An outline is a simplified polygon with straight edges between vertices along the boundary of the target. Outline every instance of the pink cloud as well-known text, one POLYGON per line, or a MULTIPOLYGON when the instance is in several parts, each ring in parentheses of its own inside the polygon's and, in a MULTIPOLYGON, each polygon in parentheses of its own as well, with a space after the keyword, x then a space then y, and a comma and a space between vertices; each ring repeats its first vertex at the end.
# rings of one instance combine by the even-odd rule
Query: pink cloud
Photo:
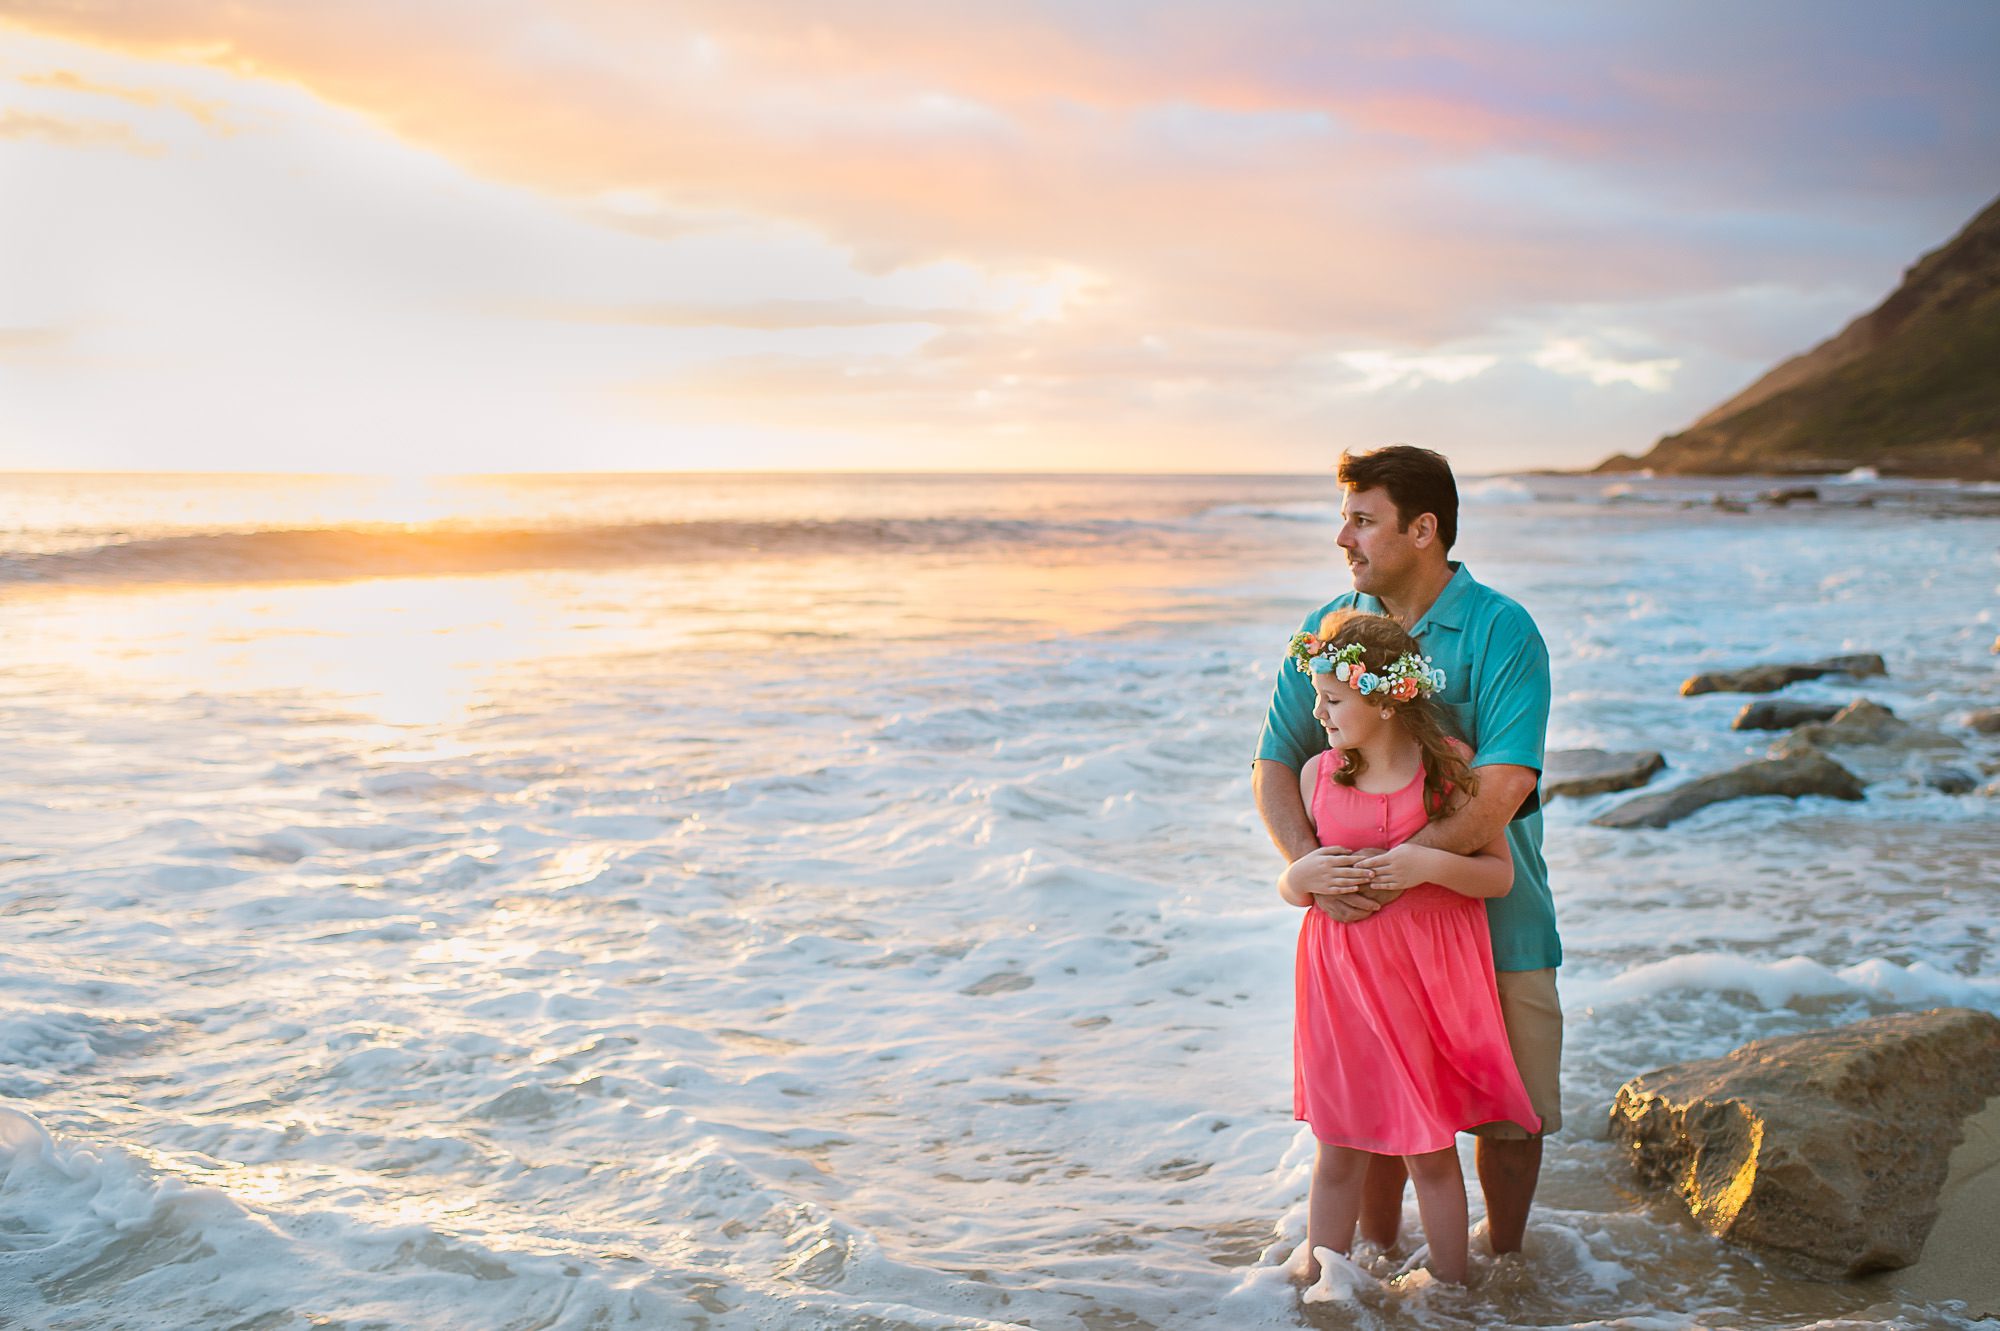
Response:
MULTIPOLYGON (((1859 90, 1770 59, 1786 47, 1781 19, 1743 15, 1730 32, 1657 32, 1635 11, 1509 28, 1505 10, 1449 30, 1390 11, 1352 11, 1337 30, 1321 8, 1169 5, 1117 11, 968 3, 788 6, 600 0, 462 8, 371 0, 333 6, 157 0, 142 6, 16 5, 14 22, 73 40, 298 84, 482 175, 566 199, 583 217, 666 235, 703 216, 781 220, 814 229, 876 271, 945 260, 1026 278, 1081 275, 1063 322, 1020 333, 1001 320, 965 319, 903 361, 752 360, 633 389, 642 399, 825 420, 838 402, 844 420, 883 430, 998 421, 1051 436, 1095 427, 1145 433, 1164 411, 1226 437, 1287 434, 1295 407, 1246 414, 1230 392, 1282 397, 1312 383, 1330 351, 1461 345, 1560 310, 1847 276, 1874 236, 1829 227, 1823 199, 1794 196, 1794 180, 1854 168, 1853 191, 1968 174, 1951 166, 1969 127, 1933 156, 1894 153, 1889 129, 1854 145, 1816 133, 1817 118, 1863 117, 1875 86, 1934 105, 1940 124, 1976 127, 1993 94, 1967 92, 1955 66, 1936 75, 1933 104, 1907 68, 1859 90), (659 201, 659 211, 604 209, 610 194, 659 201)), ((906 312, 773 304, 729 310, 567 308, 553 318, 780 330, 895 322, 906 312)), ((1804 44, 1822 69, 1859 57, 1832 37, 1804 44)), ((1935 244, 1945 227, 1907 227, 1935 244)))
MULTIPOLYGON (((1174 320, 1293 323, 1327 332, 1388 320, 1418 339, 1520 298, 1565 299, 1640 270, 1614 236, 1580 254, 1569 236, 1539 252, 1532 236, 1483 237, 1478 216, 1457 216, 1426 173, 1474 154, 1524 147, 1603 153, 1601 133, 1468 95, 1263 72, 1288 33, 1286 20, 1242 23, 1247 38, 1211 12, 1167 9, 1157 32, 1133 45, 1096 40, 1040 16, 979 6, 879 6, 842 9, 840 25, 793 11, 723 5, 576 4, 537 24, 519 11, 475 28, 448 11, 387 4, 308 8, 167 1, 119 10, 28 9, 27 21, 82 39, 298 82, 494 177, 568 195, 650 189, 680 207, 781 217, 820 228, 878 267, 948 256, 1004 268, 1068 264, 1100 272, 1135 300, 1174 320), (1260 112, 1320 113, 1325 126, 1273 139, 1247 135, 1205 153, 1144 132, 1146 114, 1160 106, 1185 106, 1226 136, 1260 112), (926 122, 923 99, 941 96, 988 113, 978 123, 926 122)), ((1422 43, 1423 58, 1506 66, 1466 41, 1422 43)), ((1664 282, 1687 276, 1687 265, 1656 255, 1647 267, 1664 282)))

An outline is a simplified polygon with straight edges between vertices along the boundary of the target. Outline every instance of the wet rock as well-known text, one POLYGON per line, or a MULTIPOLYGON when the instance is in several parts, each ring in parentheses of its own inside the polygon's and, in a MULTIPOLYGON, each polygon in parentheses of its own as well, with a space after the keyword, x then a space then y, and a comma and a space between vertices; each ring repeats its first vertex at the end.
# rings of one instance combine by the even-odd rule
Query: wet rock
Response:
POLYGON ((473 1117, 495 1120, 538 1120, 554 1116, 562 1107, 562 1102, 546 1088, 538 1084, 524 1083, 513 1087, 469 1111, 473 1117))
POLYGON ((1924 775, 1924 784, 1943 793, 1953 795, 1969 794, 1979 787, 1979 780, 1977 776, 1960 768, 1941 765, 1930 768, 1924 775))
POLYGON ((1805 723, 1828 720, 1841 710, 1841 705, 1803 702, 1783 699, 1767 699, 1746 704, 1731 724, 1733 730, 1788 730, 1805 723))
POLYGON ((1546 756, 1542 790, 1545 799, 1560 796, 1573 798, 1642 786, 1667 764, 1661 754, 1651 751, 1613 752, 1594 749, 1550 751, 1546 756))
POLYGON ((1850 1276, 1915 1263, 1937 1215, 1949 1158, 1971 1116, 2000 1088, 2000 1019, 1986 1012, 1947 1008, 1881 1017, 1842 1027, 1747 1044, 1723 1058, 1675 1065, 1636 1077, 1620 1089, 1611 1112, 1611 1134, 1630 1148, 1633 1165, 1644 1182, 1675 1192, 1706 1230, 1730 1241, 1785 1252, 1850 1276))
POLYGON ((1825 722, 1802 725, 1772 746, 1771 755, 1780 758, 1825 748, 1869 746, 1907 750, 1963 747, 1959 740, 1943 733, 1914 726, 1896 717, 1891 710, 1866 699, 1857 699, 1825 722))
POLYGON ((1875 654, 1855 654, 1827 658, 1818 662, 1759 665, 1736 670, 1696 674, 1683 683, 1680 692, 1684 697, 1714 692, 1762 693, 1775 691, 1793 682, 1818 678, 1828 674, 1843 674, 1860 678, 1887 674, 1883 658, 1875 654))
POLYGON ((1969 713, 1966 718, 1966 723, 1970 729, 1981 734, 2000 734, 2000 708, 1983 708, 1969 713))
POLYGON ((1001 971, 990 974, 979 980, 960 989, 960 993, 971 996, 983 996, 1020 990, 1032 987, 1036 983, 1032 976, 1016 971, 1001 971))
POLYGON ((1718 511, 1739 514, 1744 514, 1750 511, 1749 504, 1719 495, 1712 500, 1712 507, 1718 511))
POLYGON ((1817 502, 1820 497, 1818 489, 1813 487, 1793 487, 1766 491, 1762 497, 1765 502, 1777 507, 1784 507, 1794 502, 1817 502))
POLYGON ((1668 790, 1642 795, 1621 804, 1593 819, 1593 825, 1611 828, 1665 827, 1713 803, 1744 797, 1778 795, 1795 798, 1817 794, 1854 802, 1864 798, 1862 783, 1854 774, 1816 749, 1787 757, 1758 761, 1696 779, 1668 790))
POLYGON ((1684 681, 1680 691, 1682 696, 1691 696, 1713 692, 1772 692, 1798 681, 1815 678, 1824 672, 1802 665, 1766 665, 1731 671, 1697 674, 1684 681))

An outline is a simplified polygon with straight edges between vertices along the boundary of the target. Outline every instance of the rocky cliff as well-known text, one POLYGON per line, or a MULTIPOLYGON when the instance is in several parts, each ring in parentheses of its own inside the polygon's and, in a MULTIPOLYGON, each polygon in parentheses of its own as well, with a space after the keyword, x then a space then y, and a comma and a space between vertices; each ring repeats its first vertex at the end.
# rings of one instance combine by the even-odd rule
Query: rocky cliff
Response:
POLYGON ((2000 199, 1993 201, 1946 245, 1920 259, 1886 301, 1813 350, 1786 361, 1680 433, 1664 437, 1643 457, 1613 456, 1595 470, 1709 474, 1843 471, 1866 464, 1885 474, 2000 480, 2000 199))

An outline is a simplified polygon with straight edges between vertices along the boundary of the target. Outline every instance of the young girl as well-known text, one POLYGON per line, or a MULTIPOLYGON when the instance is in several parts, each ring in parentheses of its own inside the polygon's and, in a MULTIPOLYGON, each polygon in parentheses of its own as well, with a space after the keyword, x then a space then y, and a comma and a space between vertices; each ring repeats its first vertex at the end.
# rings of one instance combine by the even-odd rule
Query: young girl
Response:
POLYGON ((1301 768, 1301 793, 1321 845, 1381 849, 1358 864, 1375 888, 1407 890, 1378 912, 1356 923, 1336 923, 1284 874, 1278 891, 1289 904, 1308 908, 1299 935, 1296 964, 1295 1117, 1309 1124, 1319 1146, 1309 1195, 1308 1276, 1318 1278, 1317 1248, 1350 1251, 1369 1154, 1403 1156, 1412 1180, 1436 1276, 1462 1284, 1467 1272, 1467 1198, 1454 1144, 1457 1131, 1506 1118, 1534 1131, 1540 1126, 1511 1055, 1500 1013, 1483 899, 1505 895, 1514 871, 1504 834, 1471 856, 1407 844, 1431 817, 1450 813, 1476 787, 1465 746, 1445 736, 1434 694, 1445 682, 1395 620, 1347 611, 1327 618, 1316 635, 1297 634, 1291 648, 1296 667, 1311 675, 1330 749, 1301 768))

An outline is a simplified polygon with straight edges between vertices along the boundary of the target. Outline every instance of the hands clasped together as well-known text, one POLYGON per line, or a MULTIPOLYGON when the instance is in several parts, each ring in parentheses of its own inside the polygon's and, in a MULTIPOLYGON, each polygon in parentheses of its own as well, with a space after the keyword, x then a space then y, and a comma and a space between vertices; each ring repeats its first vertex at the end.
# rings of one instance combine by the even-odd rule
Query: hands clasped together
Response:
POLYGON ((1423 880, 1413 872, 1416 847, 1405 845, 1393 849, 1322 846, 1293 861, 1280 876, 1280 889, 1296 899, 1310 897, 1313 905, 1338 922, 1353 922, 1367 918, 1423 880))

